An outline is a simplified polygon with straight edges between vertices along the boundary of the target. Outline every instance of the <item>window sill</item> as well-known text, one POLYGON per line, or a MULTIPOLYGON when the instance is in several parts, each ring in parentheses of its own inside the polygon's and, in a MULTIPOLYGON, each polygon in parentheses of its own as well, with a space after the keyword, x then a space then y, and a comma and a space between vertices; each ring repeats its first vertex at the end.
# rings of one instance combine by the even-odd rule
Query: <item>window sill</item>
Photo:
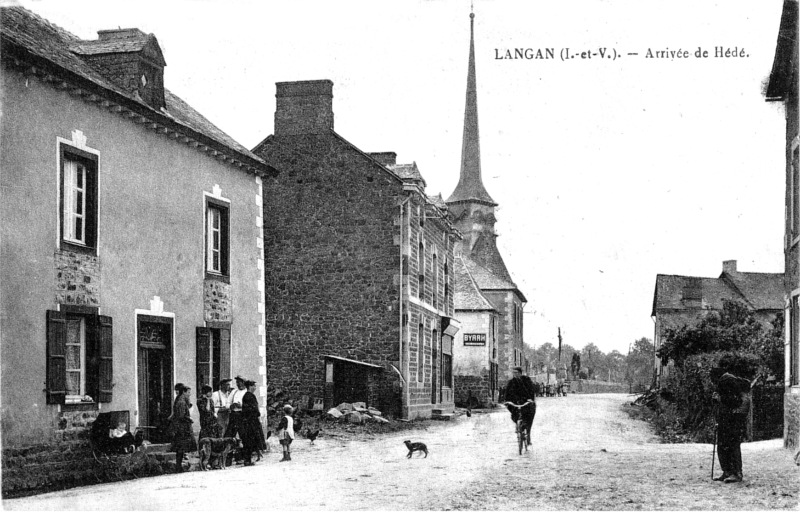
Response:
POLYGON ((219 274, 206 271, 205 275, 205 279, 208 280, 223 282, 230 285, 230 277, 227 275, 219 274))
POLYGON ((67 402, 61 406, 61 411, 94 411, 99 410, 99 404, 96 402, 67 402))
POLYGON ((75 252, 76 253, 87 254, 95 256, 97 255, 96 247, 89 246, 76 243, 61 239, 60 250, 75 252))

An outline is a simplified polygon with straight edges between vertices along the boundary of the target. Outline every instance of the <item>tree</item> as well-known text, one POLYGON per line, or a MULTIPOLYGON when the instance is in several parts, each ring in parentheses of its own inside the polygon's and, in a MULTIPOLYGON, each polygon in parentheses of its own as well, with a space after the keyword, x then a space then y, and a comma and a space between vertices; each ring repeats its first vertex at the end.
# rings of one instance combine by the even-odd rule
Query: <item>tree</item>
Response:
POLYGON ((644 336, 633 343, 626 358, 625 370, 626 380, 629 384, 632 390, 642 391, 648 388, 652 380, 654 365, 654 346, 651 340, 644 336))
POLYGON ((593 343, 588 343, 581 351, 581 356, 582 366, 587 369, 588 377, 592 379, 598 364, 601 362, 602 351, 593 343))

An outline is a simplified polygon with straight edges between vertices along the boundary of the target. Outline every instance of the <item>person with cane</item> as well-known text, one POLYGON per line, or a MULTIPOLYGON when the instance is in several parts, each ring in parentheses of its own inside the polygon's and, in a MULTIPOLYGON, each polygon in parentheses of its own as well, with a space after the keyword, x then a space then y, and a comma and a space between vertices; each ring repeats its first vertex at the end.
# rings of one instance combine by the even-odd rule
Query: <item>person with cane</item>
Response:
POLYGON ((713 459, 712 463, 712 479, 729 483, 741 482, 743 478, 742 469, 741 449, 740 445, 746 436, 747 420, 750 404, 749 392, 751 385, 749 380, 733 375, 730 358, 724 357, 720 360, 719 367, 712 370, 711 376, 716 385, 717 389, 711 396, 715 403, 716 414, 715 447, 723 474, 713 479, 713 459))

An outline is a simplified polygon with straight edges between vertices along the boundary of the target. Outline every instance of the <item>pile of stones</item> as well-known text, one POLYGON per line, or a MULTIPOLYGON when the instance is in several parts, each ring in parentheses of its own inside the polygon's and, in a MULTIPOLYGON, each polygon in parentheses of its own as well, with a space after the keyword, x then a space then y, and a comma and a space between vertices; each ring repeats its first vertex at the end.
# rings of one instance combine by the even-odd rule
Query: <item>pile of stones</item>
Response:
POLYGON ((383 417, 381 411, 367 406, 364 402, 360 402, 350 403, 344 402, 326 412, 327 417, 335 420, 344 421, 355 424, 360 424, 368 422, 383 423, 389 423, 389 420, 383 417))

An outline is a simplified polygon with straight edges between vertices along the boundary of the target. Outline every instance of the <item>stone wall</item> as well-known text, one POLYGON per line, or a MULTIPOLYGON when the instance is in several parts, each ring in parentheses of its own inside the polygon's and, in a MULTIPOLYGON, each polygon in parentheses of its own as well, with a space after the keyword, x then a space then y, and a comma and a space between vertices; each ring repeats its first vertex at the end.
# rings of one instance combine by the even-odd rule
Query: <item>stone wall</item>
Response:
POLYGON ((570 392, 590 394, 593 393, 629 393, 629 385, 626 383, 620 383, 600 381, 590 380, 584 380, 582 379, 570 381, 570 392))
POLYGON ((482 375, 478 376, 464 375, 454 375, 455 391, 455 404, 460 407, 475 406, 484 408, 490 407, 492 403, 496 403, 498 398, 491 396, 491 391, 490 373, 486 370, 482 375))
POLYGON ((54 256, 56 276, 56 295, 55 302, 59 304, 85 306, 99 307, 100 303, 100 264, 97 256, 65 250, 57 250, 54 256))
POLYGON ((232 322, 231 284, 220 281, 210 279, 204 280, 204 317, 206 322, 232 322))
POLYGON ((399 366, 400 319, 399 312, 400 247, 395 242, 398 233, 402 183, 373 160, 333 134, 272 137, 255 150, 280 172, 278 177, 264 180, 265 299, 267 376, 270 387, 283 389, 291 397, 323 397, 325 375, 324 355, 333 355, 383 366, 386 371, 377 381, 380 388, 391 397, 395 396, 393 380, 398 377, 389 365, 399 366))

